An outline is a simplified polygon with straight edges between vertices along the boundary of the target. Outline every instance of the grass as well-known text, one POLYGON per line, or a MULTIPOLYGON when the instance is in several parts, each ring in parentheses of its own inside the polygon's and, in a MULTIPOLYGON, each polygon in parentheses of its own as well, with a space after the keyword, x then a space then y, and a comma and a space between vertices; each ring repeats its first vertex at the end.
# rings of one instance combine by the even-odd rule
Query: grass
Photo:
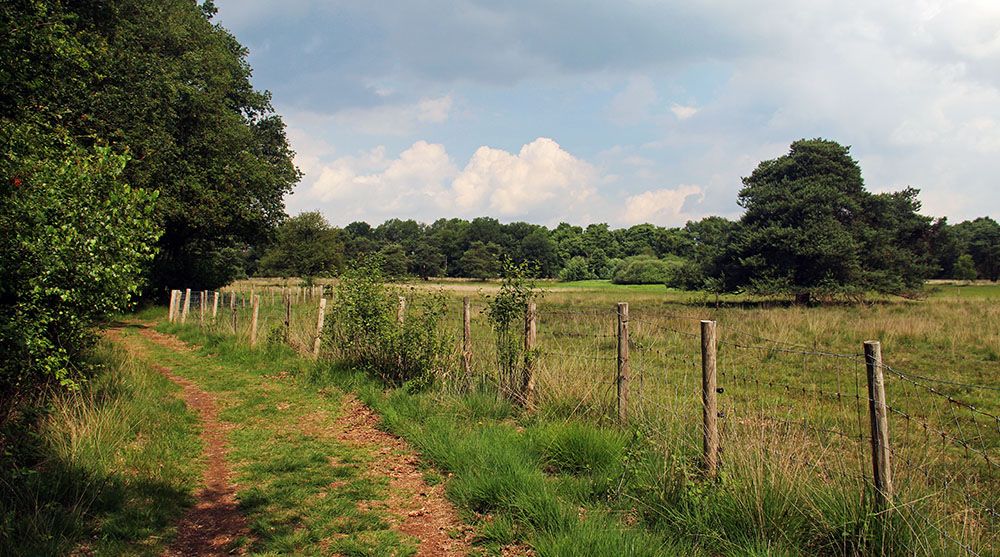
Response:
POLYGON ((247 515, 254 540, 249 549, 256 554, 339 555, 352 556, 406 556, 415 552, 415 542, 391 529, 387 514, 372 504, 388 497, 388 480, 366 473, 373 456, 367 449, 349 446, 337 440, 331 430, 342 392, 338 390, 318 390, 297 379, 307 375, 313 364, 282 345, 270 344, 253 351, 229 338, 199 331, 195 326, 164 326, 160 328, 200 347, 194 352, 181 352, 147 343, 150 356, 215 395, 223 408, 219 420, 233 424, 229 460, 235 472, 240 508, 247 515))
POLYGON ((37 417, 31 438, 21 442, 17 466, 4 469, 0 501, 0 555, 64 555, 83 545, 93 555, 156 555, 162 548, 162 540, 188 504, 200 476, 200 462, 193 456, 200 453, 194 417, 174 395, 177 387, 118 348, 104 342, 94 355, 107 369, 79 391, 54 396, 37 417))
MULTIPOLYGON (((1000 307, 992 303, 1000 287, 936 285, 926 301, 880 299, 865 305, 791 306, 779 300, 715 299, 698 294, 597 284, 546 285, 539 307, 539 412, 523 417, 485 392, 468 394, 388 392, 353 372, 333 369, 318 382, 356 389, 385 416, 387 426, 408 439, 447 474, 448 493, 476 521, 487 552, 513 541, 526 542, 543 555, 600 554, 598 547, 622 547, 625 554, 840 555, 881 554, 949 555, 968 549, 983 555, 996 554, 998 527, 986 508, 999 497, 995 471, 979 457, 1000 452, 1000 432, 985 416, 1000 414, 997 391, 974 387, 994 385, 1000 366, 1000 307), (901 413, 889 416, 898 504, 887 522, 875 516, 868 483, 867 413, 861 341, 881 339, 887 364, 921 379, 919 385, 890 374, 886 381, 890 404, 901 413), (719 322, 723 465, 720 481, 704 482, 699 472, 700 374, 698 320, 706 317, 719 322), (615 302, 631 303, 632 424, 622 430, 614 421, 615 302), (973 405, 985 415, 951 403, 942 393, 973 405)), ((459 334, 461 296, 473 297, 473 365, 476 375, 490 375, 494 357, 477 290, 491 285, 444 285, 451 296, 451 329, 459 334)), ((296 305, 303 332, 309 333, 312 309, 296 305)))

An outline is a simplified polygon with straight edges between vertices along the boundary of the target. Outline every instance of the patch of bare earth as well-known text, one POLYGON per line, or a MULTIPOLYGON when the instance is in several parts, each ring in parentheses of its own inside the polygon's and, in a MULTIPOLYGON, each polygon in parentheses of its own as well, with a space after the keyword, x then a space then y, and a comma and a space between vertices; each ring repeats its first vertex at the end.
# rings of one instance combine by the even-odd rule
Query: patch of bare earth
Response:
MULTIPOLYGON (((181 397, 189 408, 197 412, 202 429, 201 435, 207 465, 203 478, 203 485, 195 495, 196 503, 185 515, 177 525, 177 536, 162 555, 166 557, 201 556, 219 556, 245 553, 244 544, 236 543, 242 539, 249 539, 250 535, 245 518, 239 511, 236 499, 236 489, 230 480, 230 473, 226 459, 227 449, 226 435, 231 426, 219 421, 217 404, 213 396, 202 390, 189 380, 176 375, 167 367, 155 365, 157 371, 182 388, 181 397)), ((190 346, 173 336, 165 335, 147 327, 139 327, 140 334, 155 343, 173 350, 191 350, 190 346)), ((120 338, 120 331, 109 331, 109 336, 120 338)))
MULTIPOLYGON (((418 543, 417 557, 466 556, 470 550, 471 529, 461 522, 454 507, 445 497, 442 485, 428 485, 418 467, 419 460, 411 448, 402 440, 377 428, 379 416, 352 395, 348 394, 341 399, 341 413, 334 423, 333 432, 337 439, 352 446, 365 448, 373 453, 370 474, 389 478, 389 495, 385 505, 397 530, 416 539, 418 543)), ((312 424, 327 421, 317 417, 312 424)))

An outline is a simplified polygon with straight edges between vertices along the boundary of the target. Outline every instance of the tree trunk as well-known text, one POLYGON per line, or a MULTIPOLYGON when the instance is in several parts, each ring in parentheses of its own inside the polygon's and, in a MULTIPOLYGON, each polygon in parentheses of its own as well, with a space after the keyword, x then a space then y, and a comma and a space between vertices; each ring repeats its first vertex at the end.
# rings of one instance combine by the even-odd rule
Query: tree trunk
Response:
POLYGON ((811 301, 811 291, 800 291, 795 294, 795 305, 808 305, 811 301))

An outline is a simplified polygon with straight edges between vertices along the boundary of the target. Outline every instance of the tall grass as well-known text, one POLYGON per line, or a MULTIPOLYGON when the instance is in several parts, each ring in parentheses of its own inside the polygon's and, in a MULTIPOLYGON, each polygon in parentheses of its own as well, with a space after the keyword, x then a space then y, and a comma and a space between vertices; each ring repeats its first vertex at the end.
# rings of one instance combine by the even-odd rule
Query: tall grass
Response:
POLYGON ((64 555, 81 545, 96 554, 130 554, 154 552, 160 538, 190 502, 190 496, 199 474, 196 456, 201 448, 195 432, 195 419, 185 408, 184 404, 170 394, 175 388, 166 379, 133 359, 120 349, 105 343, 100 345, 94 357, 106 370, 76 392, 64 392, 48 398, 44 408, 40 408, 28 435, 18 441, 16 454, 5 454, 0 499, 0 555, 64 555))

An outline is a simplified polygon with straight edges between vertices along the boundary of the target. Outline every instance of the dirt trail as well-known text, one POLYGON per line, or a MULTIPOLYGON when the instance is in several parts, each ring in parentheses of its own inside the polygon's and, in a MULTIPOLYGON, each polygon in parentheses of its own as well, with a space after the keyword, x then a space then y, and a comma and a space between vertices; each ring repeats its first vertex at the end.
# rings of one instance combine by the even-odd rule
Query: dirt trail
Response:
MULTIPOLYGON (((352 395, 346 393, 341 400, 339 416, 335 420, 324 410, 320 409, 306 416, 300 425, 304 431, 370 451, 373 457, 369 474, 389 478, 389 495, 385 501, 371 501, 372 507, 384 507, 394 528, 418 541, 417 557, 454 557, 467 555, 471 549, 472 530, 459 519, 454 506, 446 499, 442 485, 429 486, 418 466, 418 457, 405 441, 378 429, 379 416, 352 395)), ((182 387, 182 397, 189 407, 197 411, 203 428, 202 435, 208 467, 205 473, 204 486, 196 495, 197 502, 178 525, 178 536, 164 553, 165 557, 244 554, 247 542, 235 547, 234 541, 250 538, 245 517, 239 512, 226 460, 226 435, 232 424, 220 423, 214 398, 187 379, 174 375, 168 367, 155 366, 160 373, 182 387)), ((191 347, 174 336, 163 334, 142 325, 138 332, 153 343, 177 351, 190 351, 191 347)))
MULTIPOLYGON (((251 538, 245 517, 239 511, 236 499, 236 489, 230 480, 231 474, 226 460, 227 448, 226 438, 231 425, 219 421, 215 397, 202 390, 189 380, 174 374, 169 368, 154 364, 154 369, 182 388, 181 397, 187 406, 197 412, 202 430, 200 435, 204 445, 203 453, 207 464, 202 481, 203 485, 195 495, 195 504, 178 523, 176 537, 162 555, 166 557, 243 555, 247 544, 238 542, 251 538)), ((156 344, 175 350, 189 351, 190 347, 175 337, 162 334, 140 324, 139 333, 156 344)), ((119 331, 110 331, 110 336, 120 338, 119 331)))
POLYGON ((467 555, 470 550, 469 539, 472 533, 460 520, 454 507, 446 498, 441 484, 432 486, 427 483, 418 467, 419 460, 413 450, 402 440, 377 428, 379 421, 378 415, 352 395, 348 394, 341 399, 341 414, 336 422, 338 439, 351 445, 365 447, 373 452, 372 473, 389 478, 390 494, 386 502, 388 511, 397 519, 396 528, 401 532, 417 539, 420 543, 415 557, 446 557, 467 555))

